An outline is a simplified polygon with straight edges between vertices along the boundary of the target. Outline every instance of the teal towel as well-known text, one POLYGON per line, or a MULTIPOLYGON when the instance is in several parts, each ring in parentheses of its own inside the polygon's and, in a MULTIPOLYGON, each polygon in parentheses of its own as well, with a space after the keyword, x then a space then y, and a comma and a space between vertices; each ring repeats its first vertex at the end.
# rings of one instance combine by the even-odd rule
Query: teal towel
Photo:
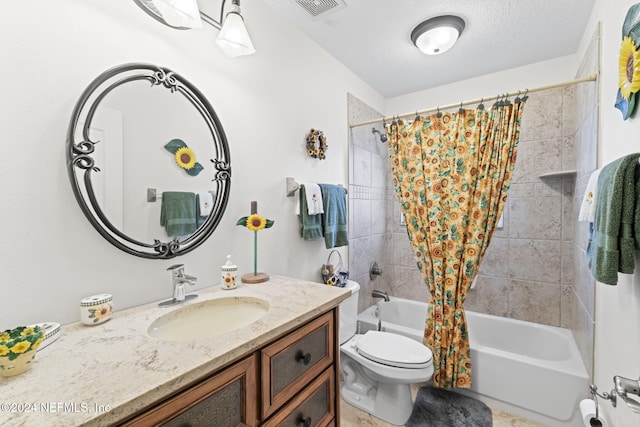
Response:
POLYGON ((322 215, 319 214, 315 215, 308 215, 308 207, 306 199, 306 193, 304 185, 300 185, 299 194, 300 213, 299 215, 300 235, 305 240, 313 240, 322 238, 323 234, 322 229, 322 215))
POLYGON ((163 192, 160 219, 160 225, 165 227, 168 236, 183 236, 192 234, 197 229, 196 220, 196 194, 187 192, 163 192))
POLYGON ((327 184, 319 184, 322 193, 324 209, 323 220, 323 224, 325 243, 327 249, 348 245, 348 233, 347 229, 348 225, 346 191, 342 186, 327 184))
POLYGON ((640 218, 635 205, 640 201, 637 193, 640 188, 638 184, 640 173, 640 153, 635 153, 616 160, 602 168, 598 181, 598 190, 594 226, 593 240, 589 243, 592 248, 592 257, 589 263, 592 273, 598 282, 616 286, 618 278, 618 273, 633 274, 635 251, 640 245, 640 218))
POLYGON ((202 215, 200 209, 200 195, 196 193, 196 228, 199 228, 208 219, 208 215, 202 215))

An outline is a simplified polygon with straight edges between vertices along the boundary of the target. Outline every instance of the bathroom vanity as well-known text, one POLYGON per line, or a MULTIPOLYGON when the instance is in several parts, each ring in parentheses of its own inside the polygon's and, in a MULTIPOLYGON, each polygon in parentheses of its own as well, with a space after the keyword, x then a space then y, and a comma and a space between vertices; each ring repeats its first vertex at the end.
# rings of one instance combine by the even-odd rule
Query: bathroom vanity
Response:
POLYGON ((338 328, 338 304, 350 295, 348 290, 275 275, 270 281, 257 285, 245 285, 229 292, 216 287, 197 291, 198 298, 170 308, 161 308, 155 303, 114 313, 112 320, 93 327, 77 324, 64 326, 59 340, 36 355, 32 369, 21 376, 0 380, 4 400, 15 404, 16 411, 0 413, 1 425, 130 426, 164 425, 168 426, 191 425, 244 426, 324 426, 337 425, 339 401, 338 328), (229 297, 256 298, 268 301, 269 307, 265 315, 249 325, 200 340, 177 342, 152 338, 148 332, 149 326, 161 316, 199 302, 229 297))

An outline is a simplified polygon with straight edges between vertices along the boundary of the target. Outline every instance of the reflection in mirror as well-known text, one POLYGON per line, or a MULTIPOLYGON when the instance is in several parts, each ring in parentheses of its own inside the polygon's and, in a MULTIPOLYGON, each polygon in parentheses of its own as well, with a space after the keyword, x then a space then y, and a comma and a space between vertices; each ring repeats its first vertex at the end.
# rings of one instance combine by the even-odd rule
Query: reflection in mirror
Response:
POLYGON ((225 210, 230 187, 230 163, 228 145, 221 125, 211 105, 194 86, 170 70, 147 64, 126 64, 107 71, 94 80, 82 95, 76 106, 69 129, 67 154, 70 179, 77 200, 86 216, 103 237, 122 250, 141 257, 166 259, 188 252, 201 244, 214 231, 225 210), (157 201, 147 198, 148 189, 157 189, 157 201))

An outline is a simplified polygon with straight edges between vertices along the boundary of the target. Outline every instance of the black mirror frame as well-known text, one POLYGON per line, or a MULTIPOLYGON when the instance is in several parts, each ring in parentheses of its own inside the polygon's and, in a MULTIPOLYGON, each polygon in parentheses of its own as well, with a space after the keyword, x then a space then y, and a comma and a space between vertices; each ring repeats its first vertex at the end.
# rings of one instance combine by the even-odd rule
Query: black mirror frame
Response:
POLYGON ((221 124, 212 106, 198 89, 178 74, 166 68, 144 63, 130 63, 114 67, 102 73, 85 89, 74 108, 67 136, 67 166, 70 180, 76 200, 86 217, 97 231, 109 242, 120 249, 130 254, 149 259, 169 259, 190 252, 204 242, 214 231, 222 218, 229 198, 231 174, 229 146, 221 124), (216 183, 212 212, 205 221, 192 235, 179 242, 177 238, 163 242, 159 238, 150 243, 141 242, 128 236, 114 226, 108 219, 98 204, 92 185, 91 174, 99 171, 91 155, 99 141, 92 141, 89 136, 90 124, 100 103, 110 91, 123 84, 138 80, 148 80, 152 87, 161 86, 173 92, 179 92, 188 99, 204 119, 211 133, 215 149, 215 159, 210 159, 215 170, 212 181, 216 183), (81 141, 76 141, 76 135, 82 135, 81 141))

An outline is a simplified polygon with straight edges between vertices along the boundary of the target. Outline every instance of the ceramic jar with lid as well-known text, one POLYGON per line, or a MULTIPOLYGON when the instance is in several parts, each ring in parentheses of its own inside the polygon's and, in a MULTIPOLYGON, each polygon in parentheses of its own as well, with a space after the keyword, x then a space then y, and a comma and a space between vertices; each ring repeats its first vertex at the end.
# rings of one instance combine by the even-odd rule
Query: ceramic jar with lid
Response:
POLYGON ((112 304, 112 295, 108 294, 99 294, 87 297, 81 300, 80 305, 80 319, 83 324, 93 326, 105 322, 111 318, 113 305, 112 304))

